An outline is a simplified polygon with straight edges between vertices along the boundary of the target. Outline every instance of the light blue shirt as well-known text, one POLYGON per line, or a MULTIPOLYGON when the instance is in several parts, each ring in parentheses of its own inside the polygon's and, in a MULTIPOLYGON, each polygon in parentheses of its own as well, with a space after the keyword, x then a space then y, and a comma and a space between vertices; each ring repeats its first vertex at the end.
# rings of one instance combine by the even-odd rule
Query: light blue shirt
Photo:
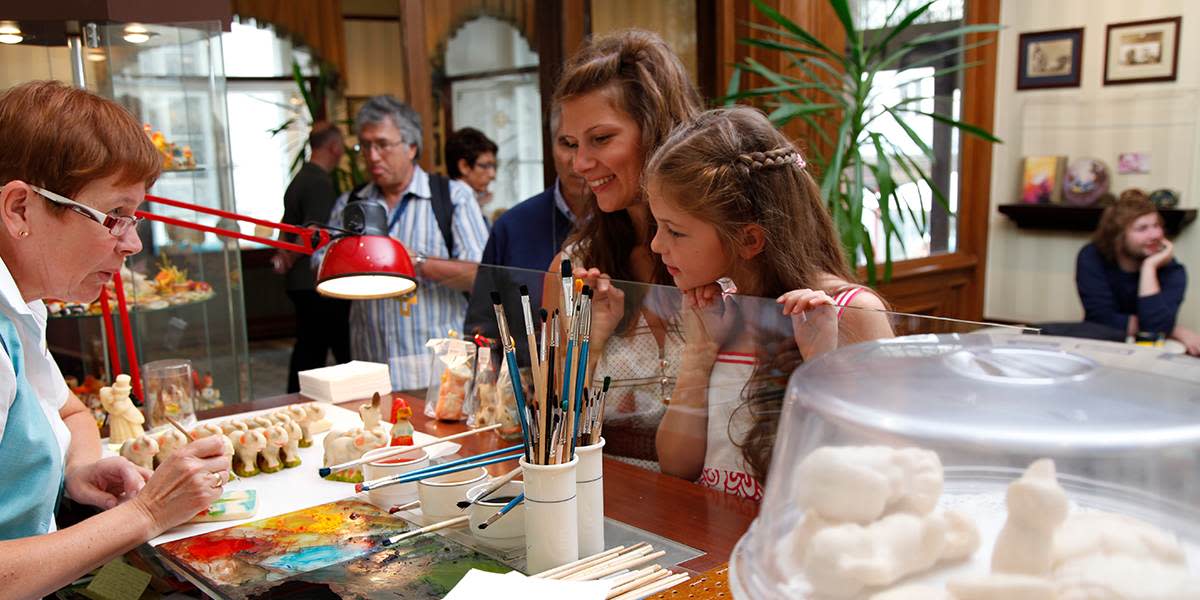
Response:
MULTIPOLYGON (((429 339, 445 337, 449 331, 460 329, 467 309, 467 300, 460 291, 423 279, 419 281, 416 304, 410 306, 410 316, 401 316, 401 303, 394 299, 353 301, 350 317, 351 349, 354 359, 389 364, 393 390, 409 390, 427 387, 431 382, 431 356, 425 346, 429 339)), ((455 253, 450 256, 433 211, 429 175, 417 165, 406 193, 413 195, 403 213, 396 217, 404 202, 388 210, 389 235, 397 239, 413 254, 479 263, 488 232, 471 188, 458 181, 450 181, 450 195, 453 208, 452 225, 455 253)), ((342 214, 349 199, 347 192, 338 198, 331 212, 329 225, 342 227, 342 214)), ((372 183, 359 192, 358 197, 376 202, 388 208, 383 193, 372 183)), ((314 257, 314 268, 318 269, 324 253, 319 251, 314 257)))

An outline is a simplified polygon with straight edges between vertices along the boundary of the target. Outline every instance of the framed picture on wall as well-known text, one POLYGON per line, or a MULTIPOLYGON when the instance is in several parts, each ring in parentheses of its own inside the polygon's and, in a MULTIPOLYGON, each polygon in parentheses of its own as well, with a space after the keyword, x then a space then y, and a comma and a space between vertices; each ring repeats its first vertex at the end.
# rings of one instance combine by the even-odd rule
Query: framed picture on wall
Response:
POLYGON ((1023 160, 1021 187, 1021 202, 1028 204, 1045 204, 1052 203, 1057 204, 1061 202, 1062 184, 1067 163, 1067 156, 1027 156, 1023 160))
POLYGON ((1019 36, 1019 48, 1017 86, 1018 90, 1032 89, 1080 87, 1083 34, 1084 28, 1069 29, 1024 33, 1019 36))
POLYGON ((1151 82, 1174 81, 1177 76, 1181 23, 1182 16, 1159 19, 1111 24, 1107 25, 1104 80, 1104 85, 1113 85, 1151 82))

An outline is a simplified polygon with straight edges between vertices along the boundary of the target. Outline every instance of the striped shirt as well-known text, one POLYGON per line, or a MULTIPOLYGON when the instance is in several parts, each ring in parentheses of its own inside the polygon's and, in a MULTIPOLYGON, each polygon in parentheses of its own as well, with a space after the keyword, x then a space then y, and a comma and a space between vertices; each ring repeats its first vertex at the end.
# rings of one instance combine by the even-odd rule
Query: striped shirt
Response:
MULTIPOLYGON (((388 364, 394 390, 411 390, 427 387, 431 380, 431 356, 425 346, 429 339, 443 337, 462 326, 468 303, 461 292, 428 280, 420 280, 416 304, 410 305, 409 316, 401 316, 401 303, 394 299, 353 301, 350 316, 351 349, 354 359, 388 364)), ((470 188, 459 181, 450 181, 450 195, 453 208, 452 227, 455 251, 451 258, 434 215, 429 175, 415 164, 413 176, 405 195, 412 198, 402 213, 405 201, 387 211, 390 236, 397 239, 413 254, 475 262, 480 260, 488 233, 478 205, 470 188)), ((344 193, 336 200, 330 215, 329 225, 342 227, 342 215, 350 193, 344 193)), ((383 193, 372 183, 359 192, 358 197, 379 203, 388 208, 383 193)), ((323 251, 314 255, 314 270, 323 258, 323 251)))

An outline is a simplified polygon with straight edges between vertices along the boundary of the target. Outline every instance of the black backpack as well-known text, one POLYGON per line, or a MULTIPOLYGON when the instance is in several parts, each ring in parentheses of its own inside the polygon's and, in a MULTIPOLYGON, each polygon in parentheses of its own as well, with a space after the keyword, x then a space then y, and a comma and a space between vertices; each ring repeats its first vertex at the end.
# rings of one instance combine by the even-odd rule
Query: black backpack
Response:
MULTIPOLYGON (((450 192, 450 179, 434 173, 429 173, 431 194, 432 209, 438 226, 448 250, 448 257, 454 259, 454 238, 452 229, 453 209, 450 192)), ((369 182, 353 189, 349 198, 354 198, 371 183, 369 182)))

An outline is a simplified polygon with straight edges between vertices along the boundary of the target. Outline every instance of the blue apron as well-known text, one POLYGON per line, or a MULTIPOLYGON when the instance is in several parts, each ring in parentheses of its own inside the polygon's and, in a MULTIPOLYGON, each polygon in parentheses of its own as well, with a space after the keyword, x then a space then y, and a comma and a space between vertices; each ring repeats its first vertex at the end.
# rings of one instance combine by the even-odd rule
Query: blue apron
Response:
POLYGON ((16 394, 7 416, 3 437, 0 443, 0 540, 20 538, 48 533, 61 494, 64 474, 61 448, 34 391, 25 376, 25 368, 21 342, 14 324, 6 315, 0 312, 0 341, 12 364, 16 377, 16 394))

